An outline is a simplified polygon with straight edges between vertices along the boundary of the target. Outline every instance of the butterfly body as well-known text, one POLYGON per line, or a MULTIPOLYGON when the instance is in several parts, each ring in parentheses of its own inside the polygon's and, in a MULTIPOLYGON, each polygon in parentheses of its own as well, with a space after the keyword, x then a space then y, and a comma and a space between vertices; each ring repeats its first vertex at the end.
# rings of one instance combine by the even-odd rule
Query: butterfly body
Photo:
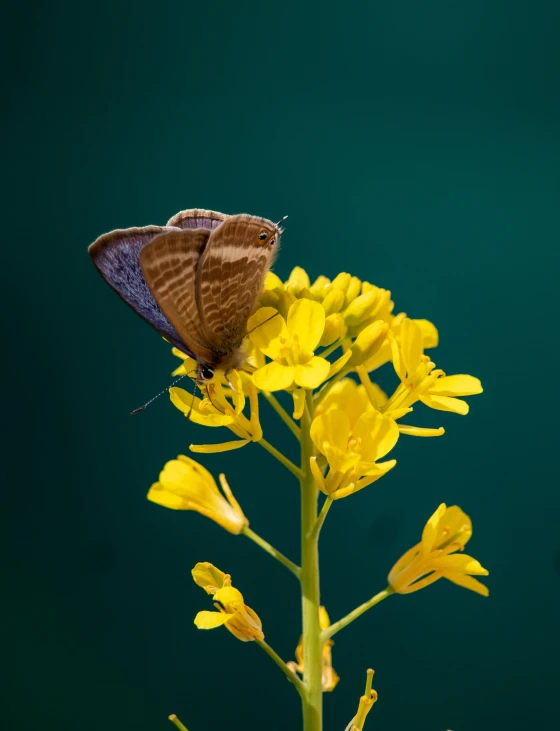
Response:
POLYGON ((109 285, 142 317, 174 345, 197 361, 197 380, 206 381, 212 378, 215 370, 238 368, 244 363, 242 344, 246 334, 246 324, 278 248, 281 228, 269 220, 245 214, 232 216, 200 209, 190 209, 176 214, 165 227, 152 226, 114 231, 102 236, 91 245, 89 251, 95 265, 109 285))

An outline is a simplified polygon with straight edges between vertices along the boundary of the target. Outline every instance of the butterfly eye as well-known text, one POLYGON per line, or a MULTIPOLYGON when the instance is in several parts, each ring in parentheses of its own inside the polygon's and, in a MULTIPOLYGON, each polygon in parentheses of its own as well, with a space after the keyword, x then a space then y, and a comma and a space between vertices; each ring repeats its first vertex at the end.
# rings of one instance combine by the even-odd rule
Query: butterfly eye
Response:
POLYGON ((262 240, 264 240, 268 237, 267 236, 266 232, 261 232, 259 235, 259 239, 262 240))
POLYGON ((275 240, 276 239, 272 238, 269 243, 270 247, 271 246, 275 244, 275 240))
POLYGON ((208 381, 212 380, 214 373, 213 369, 210 365, 202 364, 199 367, 199 376, 202 381, 208 381))

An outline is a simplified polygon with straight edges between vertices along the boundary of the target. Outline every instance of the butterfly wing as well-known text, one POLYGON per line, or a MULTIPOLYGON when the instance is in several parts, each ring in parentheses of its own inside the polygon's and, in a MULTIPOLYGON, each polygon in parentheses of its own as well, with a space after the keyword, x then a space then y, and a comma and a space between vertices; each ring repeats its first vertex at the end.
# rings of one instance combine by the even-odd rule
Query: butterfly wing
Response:
POLYGON ((225 214, 214 211, 199 209, 187 209, 176 214, 168 221, 167 226, 177 227, 183 229, 190 229, 203 228, 213 230, 219 226, 228 216, 225 214))
POLYGON ((103 278, 130 307, 172 344, 191 355, 176 330, 166 317, 156 302, 146 282, 140 266, 140 252, 156 235, 175 230, 168 227, 149 226, 145 227, 115 230, 99 237, 88 249, 93 262, 103 278))
POLYGON ((265 275, 272 264, 279 242, 280 232, 274 223, 258 217, 242 214, 228 217, 211 235, 202 255, 196 274, 196 295, 204 335, 216 353, 223 356, 238 348, 246 334, 246 324, 262 286, 265 275))
POLYGON ((173 230, 156 237, 141 250, 140 257, 140 265, 147 284, 155 300, 179 335, 198 360, 212 364, 215 360, 211 345, 205 336, 198 310, 195 291, 195 279, 198 263, 210 237, 210 229, 197 229, 173 230))

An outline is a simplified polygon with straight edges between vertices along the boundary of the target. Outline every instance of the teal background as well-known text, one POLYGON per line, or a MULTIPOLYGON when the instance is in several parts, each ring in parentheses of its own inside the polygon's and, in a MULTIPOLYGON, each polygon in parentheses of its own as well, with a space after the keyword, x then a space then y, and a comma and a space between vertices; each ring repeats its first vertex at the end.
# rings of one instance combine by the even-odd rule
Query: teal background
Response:
MULTIPOLYGON (((242 645, 225 631, 199 633, 191 623, 196 612, 210 606, 188 573, 196 561, 209 560, 229 572, 263 620, 267 639, 285 659, 291 658, 300 632, 297 585, 285 570, 243 537, 232 537, 198 515, 169 512, 147 502, 144 495, 165 461, 197 443, 228 437, 190 424, 163 398, 137 418, 128 413, 166 385, 175 361, 159 338, 104 285, 87 258, 86 246, 111 228, 164 222, 179 209, 196 206, 277 218, 290 214, 276 271, 283 278, 298 263, 314 276, 346 270, 392 290, 397 310, 435 321, 442 337, 434 358, 448 373, 465 372, 481 377, 486 393, 472 399, 468 418, 416 408, 413 423, 447 427, 443 439, 400 439, 397 468, 380 482, 334 507, 322 536, 323 599, 334 620, 382 588, 393 561, 418 539, 424 522, 441 501, 462 506, 474 520, 474 535, 468 550, 490 570, 488 600, 444 582, 411 596, 391 598, 337 636, 333 654, 341 685, 325 699, 327 731, 342 731, 354 712, 367 666, 374 666, 380 699, 367 724, 388 731, 512 731, 549 727, 557 715, 560 571, 557 421, 560 112, 559 93, 559 3, 540 1, 260 3, 100 2, 33 4, 8 9, 3 44, 10 83, 4 94, 5 201, 2 284, 6 296, 4 334, 4 500, 3 653, 8 677, 3 684, 3 729, 93 731, 170 729, 167 714, 176 712, 190 729, 300 729, 298 696, 255 644, 242 645)), ((296 485, 263 449, 254 446, 203 460, 215 474, 224 469, 254 528, 295 559, 298 554, 296 485)), ((274 414, 262 408, 270 440, 294 457, 294 443, 274 414)))

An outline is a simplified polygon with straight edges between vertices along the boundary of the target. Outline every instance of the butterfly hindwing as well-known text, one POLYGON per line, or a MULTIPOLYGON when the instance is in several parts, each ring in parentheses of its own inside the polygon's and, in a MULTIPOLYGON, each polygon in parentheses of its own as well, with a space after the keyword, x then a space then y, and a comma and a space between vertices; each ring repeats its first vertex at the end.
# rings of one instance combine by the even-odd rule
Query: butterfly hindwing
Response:
POLYGON ((278 245, 279 231, 273 222, 258 217, 242 214, 228 217, 211 235, 202 255, 196 274, 196 294, 204 336, 217 354, 224 355, 238 348, 246 334, 246 324, 262 286, 264 278, 273 261, 278 245))
POLYGON ((148 286, 159 306, 188 348, 195 354, 197 359, 211 363, 216 360, 211 346, 205 335, 198 309, 195 290, 195 280, 197 268, 201 255, 210 237, 210 229, 197 229, 174 230, 156 237, 142 249, 140 256, 140 265, 148 286))
POLYGON ((183 229, 190 229, 203 228, 213 230, 219 226, 228 216, 225 214, 214 211, 202 209, 187 209, 176 214, 168 221, 167 226, 177 227, 183 229))
POLYGON ((140 253, 144 246, 160 234, 175 230, 168 227, 148 226, 140 228, 119 229, 103 235, 90 245, 88 250, 94 264, 104 279, 130 307, 170 342, 181 350, 186 351, 185 346, 176 330, 166 317, 156 302, 146 282, 140 266, 140 253))

